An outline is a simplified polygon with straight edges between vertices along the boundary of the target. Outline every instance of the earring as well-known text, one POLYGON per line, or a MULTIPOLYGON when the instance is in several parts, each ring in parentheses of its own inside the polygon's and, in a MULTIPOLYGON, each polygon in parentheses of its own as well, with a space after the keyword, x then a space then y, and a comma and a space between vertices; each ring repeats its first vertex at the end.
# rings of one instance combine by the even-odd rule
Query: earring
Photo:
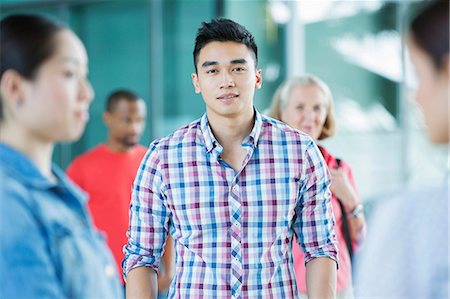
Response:
POLYGON ((24 101, 20 98, 19 98, 16 103, 16 107, 19 108, 22 106, 23 102, 24 101))

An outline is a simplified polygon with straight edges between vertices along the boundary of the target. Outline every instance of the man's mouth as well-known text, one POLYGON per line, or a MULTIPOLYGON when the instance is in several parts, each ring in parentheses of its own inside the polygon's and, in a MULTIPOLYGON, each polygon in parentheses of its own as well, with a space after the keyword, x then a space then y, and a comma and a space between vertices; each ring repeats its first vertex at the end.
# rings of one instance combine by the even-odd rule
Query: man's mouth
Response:
POLYGON ((222 102, 226 102, 225 103, 231 102, 236 99, 240 95, 237 93, 226 93, 228 94, 224 94, 216 98, 220 101, 222 102))

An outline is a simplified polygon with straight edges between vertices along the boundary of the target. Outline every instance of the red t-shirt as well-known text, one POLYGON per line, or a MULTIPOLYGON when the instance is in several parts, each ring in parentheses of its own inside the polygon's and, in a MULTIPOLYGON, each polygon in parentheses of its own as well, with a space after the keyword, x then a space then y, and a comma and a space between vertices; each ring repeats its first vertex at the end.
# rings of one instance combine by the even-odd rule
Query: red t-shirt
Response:
POLYGON ((129 211, 132 185, 137 171, 141 161, 146 153, 147 148, 137 144, 133 149, 125 153, 117 153, 110 150, 105 145, 101 144, 93 149, 77 157, 69 166, 67 170, 68 176, 79 186, 88 193, 89 197, 88 205, 96 227, 107 235, 107 242, 115 258, 120 277, 122 277, 121 263, 123 259, 122 247, 127 242, 126 233, 129 223, 129 211))
MULTIPOLYGON (((337 290, 339 291, 345 289, 351 285, 352 281, 352 276, 351 263, 349 253, 344 236, 342 219, 343 215, 337 198, 333 194, 331 200, 336 223, 335 230, 338 243, 338 252, 339 268, 337 272, 337 290)), ((295 269, 298 291, 302 293, 307 293, 306 282, 306 271, 304 263, 304 255, 296 239, 293 244, 294 269, 295 269)), ((318 146, 329 169, 330 168, 336 168, 338 165, 335 157, 333 156, 321 146, 318 146)), ((340 167, 343 168, 355 190, 357 190, 356 186, 350 167, 345 161, 341 161, 340 167)), ((358 249, 356 244, 353 244, 353 249, 356 250, 358 249)))

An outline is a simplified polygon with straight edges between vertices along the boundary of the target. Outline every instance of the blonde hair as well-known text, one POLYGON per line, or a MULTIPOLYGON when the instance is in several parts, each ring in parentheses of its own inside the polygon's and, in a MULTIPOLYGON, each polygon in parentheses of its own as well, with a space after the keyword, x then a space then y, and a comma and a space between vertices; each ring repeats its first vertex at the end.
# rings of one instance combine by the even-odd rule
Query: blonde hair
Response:
POLYGON ((324 93, 328 103, 327 105, 326 118, 322 131, 318 139, 322 140, 334 135, 335 131, 335 119, 332 94, 327 84, 316 76, 308 74, 302 76, 290 78, 282 83, 277 89, 272 99, 272 102, 268 112, 268 116, 281 121, 281 113, 288 105, 290 93, 294 87, 299 86, 311 85, 316 86, 324 93))

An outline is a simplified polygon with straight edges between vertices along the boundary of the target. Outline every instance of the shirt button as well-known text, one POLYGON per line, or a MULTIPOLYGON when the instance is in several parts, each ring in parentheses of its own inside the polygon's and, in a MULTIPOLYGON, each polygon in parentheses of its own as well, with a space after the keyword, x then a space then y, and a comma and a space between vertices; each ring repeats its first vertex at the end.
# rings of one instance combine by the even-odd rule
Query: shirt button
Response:
POLYGON ((116 269, 115 271, 115 269, 111 264, 107 264, 109 265, 106 265, 104 269, 104 274, 105 272, 106 277, 110 278, 114 277, 116 269))

